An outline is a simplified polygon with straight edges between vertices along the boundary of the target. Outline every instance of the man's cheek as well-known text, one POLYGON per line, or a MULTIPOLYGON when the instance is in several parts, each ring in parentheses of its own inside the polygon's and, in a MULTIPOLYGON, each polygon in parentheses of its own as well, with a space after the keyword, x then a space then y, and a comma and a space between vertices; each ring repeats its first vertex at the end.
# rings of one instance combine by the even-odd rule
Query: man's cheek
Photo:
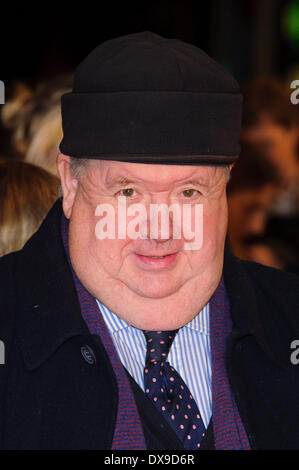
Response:
POLYGON ((111 240, 108 239, 104 240, 97 240, 93 245, 92 253, 96 257, 97 261, 104 265, 105 269, 109 271, 112 271, 118 268, 121 263, 122 257, 123 256, 122 251, 123 246, 125 245, 124 240, 118 241, 120 240, 111 240))
POLYGON ((221 209, 219 206, 218 211, 204 211, 203 216, 203 250, 211 251, 211 250, 216 252, 219 247, 222 247, 226 234, 227 229, 226 226, 227 222, 227 218, 225 208, 221 209))
POLYGON ((210 242, 215 234, 216 225, 215 224, 215 217, 210 213, 212 212, 204 211, 203 214, 203 233, 204 245, 210 242))

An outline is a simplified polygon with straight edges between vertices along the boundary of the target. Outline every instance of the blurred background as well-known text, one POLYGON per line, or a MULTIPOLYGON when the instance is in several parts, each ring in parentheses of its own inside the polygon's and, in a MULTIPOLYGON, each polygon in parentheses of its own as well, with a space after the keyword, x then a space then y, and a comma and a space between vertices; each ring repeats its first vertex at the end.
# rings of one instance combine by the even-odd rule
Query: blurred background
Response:
MULTIPOLYGON (((25 241, 37 228, 58 195, 58 185, 55 160, 62 135, 60 115, 60 96, 72 88, 73 71, 91 50, 104 41, 120 35, 149 30, 164 36, 177 38, 200 47, 232 73, 239 82, 244 96, 244 103, 240 157, 232 172, 228 187, 229 221, 228 240, 232 250, 240 258, 252 260, 299 274, 299 105, 291 102, 292 82, 299 79, 299 0, 211 0, 204 2, 197 0, 159 0, 118 2, 112 0, 95 4, 72 4, 70 8, 51 4, 27 5, 2 5, 0 80, 5 83, 5 104, 0 106, 0 255, 21 247, 25 241), (26 214, 22 223, 22 237, 15 235, 22 214, 26 214), (34 223, 28 224, 28 214, 38 213, 34 223), (28 175, 34 171, 34 178, 28 175), (41 174, 36 173, 36 166, 41 174)), ((299 82, 296 97, 299 102, 299 82)))

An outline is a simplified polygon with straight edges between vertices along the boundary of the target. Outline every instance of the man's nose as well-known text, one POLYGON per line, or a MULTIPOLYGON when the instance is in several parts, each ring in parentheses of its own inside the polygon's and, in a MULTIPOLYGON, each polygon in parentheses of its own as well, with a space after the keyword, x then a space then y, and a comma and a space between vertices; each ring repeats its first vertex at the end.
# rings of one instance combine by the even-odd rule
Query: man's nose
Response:
POLYGON ((173 213, 173 209, 169 203, 165 198, 153 198, 149 204, 147 208, 147 226, 142 228, 146 231, 146 235, 148 238, 156 240, 158 242, 163 242, 173 238, 175 234, 179 232, 178 220, 175 220, 173 213))

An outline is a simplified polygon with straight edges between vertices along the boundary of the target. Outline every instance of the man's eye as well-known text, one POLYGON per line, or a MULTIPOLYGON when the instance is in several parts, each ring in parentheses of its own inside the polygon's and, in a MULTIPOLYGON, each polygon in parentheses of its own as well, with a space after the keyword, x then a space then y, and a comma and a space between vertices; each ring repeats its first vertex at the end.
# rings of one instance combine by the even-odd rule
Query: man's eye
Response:
POLYGON ((121 196, 129 197, 133 197, 131 196, 135 195, 135 190, 132 188, 128 188, 126 189, 120 190, 119 193, 121 196))
POLYGON ((183 191, 184 198, 185 197, 189 198, 195 195, 195 193, 198 193, 198 191, 194 189, 187 189, 183 191))

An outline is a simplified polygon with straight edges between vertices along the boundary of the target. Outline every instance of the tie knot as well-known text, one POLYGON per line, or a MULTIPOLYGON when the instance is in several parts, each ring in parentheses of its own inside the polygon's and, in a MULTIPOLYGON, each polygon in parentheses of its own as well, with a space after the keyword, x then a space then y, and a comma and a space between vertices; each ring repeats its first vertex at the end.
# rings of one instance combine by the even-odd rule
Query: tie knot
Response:
POLYGON ((178 330, 166 331, 154 331, 144 330, 143 332, 146 339, 147 345, 147 351, 146 362, 161 362, 165 361, 169 352, 172 343, 178 330))

